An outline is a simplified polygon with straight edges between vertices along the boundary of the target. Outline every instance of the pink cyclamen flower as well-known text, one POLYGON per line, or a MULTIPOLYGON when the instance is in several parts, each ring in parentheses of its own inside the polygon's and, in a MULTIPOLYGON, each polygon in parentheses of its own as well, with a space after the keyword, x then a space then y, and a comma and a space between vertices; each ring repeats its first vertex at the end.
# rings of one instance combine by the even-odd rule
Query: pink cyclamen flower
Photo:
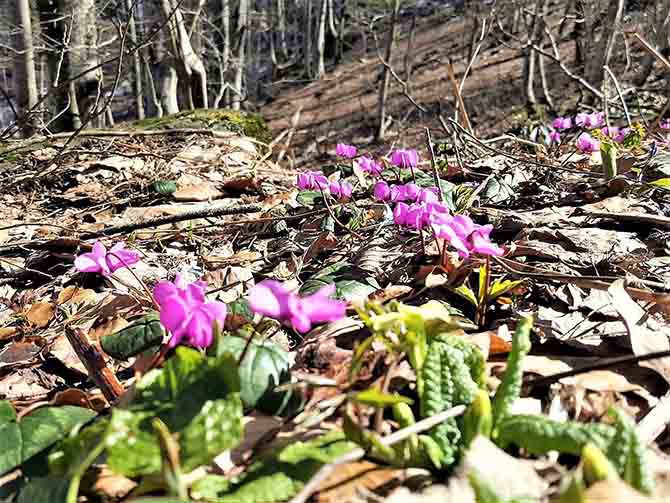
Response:
POLYGON ((417 200, 418 202, 427 203, 435 203, 439 202, 438 191, 437 187, 430 187, 421 189, 418 195, 417 200))
POLYGON ((329 188, 330 192, 332 196, 338 199, 350 199, 352 194, 353 188, 348 182, 344 181, 336 181, 330 183, 329 188))
POLYGON ((297 186, 302 190, 320 190, 318 189, 326 190, 329 186, 329 182, 325 175, 320 172, 314 171, 305 171, 297 176, 297 186))
POLYGON ((160 309, 160 323, 172 334, 167 346, 174 347, 183 342, 198 348, 205 348, 211 345, 213 341, 214 327, 216 321, 222 328, 227 314, 227 307, 225 303, 217 301, 206 301, 206 283, 199 281, 190 284, 186 284, 182 277, 177 273, 174 282, 164 281, 158 282, 153 291, 154 298, 160 309))
POLYGON ((398 167, 405 168, 416 167, 418 164, 418 154, 416 150, 412 149, 399 149, 394 151, 391 155, 391 164, 398 167))
POLYGON ((290 325, 300 333, 308 332, 314 323, 320 323, 336 321, 345 316, 346 306, 345 302, 329 298, 336 290, 335 284, 329 284, 310 296, 301 297, 289 291, 279 282, 272 280, 266 280, 251 288, 248 298, 252 311, 276 319, 286 325, 290 325))
POLYGON ((367 156, 364 156, 358 159, 358 165, 361 171, 368 173, 372 175, 377 176, 381 174, 383 170, 383 165, 379 162, 367 156))
POLYGON ((659 124, 660 128, 663 129, 670 129, 670 118, 665 118, 667 119, 662 119, 659 124))
POLYGON ((74 265, 79 272, 87 272, 98 273, 103 276, 108 277, 117 270, 134 264, 140 261, 141 256, 139 252, 132 250, 126 249, 124 243, 120 242, 114 245, 108 252, 105 247, 100 241, 96 241, 93 246, 92 252, 84 253, 75 258, 74 265))
POLYGON ((388 184, 384 181, 378 181, 374 186, 373 191, 373 195, 377 200, 384 201, 389 201, 391 194, 391 190, 388 184))
POLYGON ((597 152, 600 148, 600 142, 584 131, 577 139, 575 144, 577 149, 584 153, 591 152, 597 152))
POLYGON ((354 158, 357 154, 357 148, 352 145, 341 143, 336 144, 336 153, 338 156, 350 159, 354 158))
POLYGON ((605 136, 611 138, 616 142, 622 142, 626 137, 630 131, 630 128, 607 127, 607 126, 601 129, 601 133, 605 136))
POLYGON ((550 132, 549 136, 549 140, 550 140, 552 144, 557 144, 561 142, 561 134, 557 131, 555 130, 550 132))
POLYGON ((590 114, 584 113, 580 113, 575 117, 575 121, 576 125, 580 126, 586 129, 592 129, 600 127, 604 125, 604 112, 594 112, 590 114))
POLYGON ((499 256, 503 254, 503 250, 491 242, 489 237, 493 227, 489 225, 482 226, 474 224, 468 216, 462 215, 451 216, 443 214, 436 214, 431 217, 431 225, 436 236, 449 242, 458 252, 461 257, 466 257, 474 253, 491 256, 499 256))
POLYGON ((552 123, 552 127, 557 130, 563 130, 570 129, 572 126, 572 119, 569 117, 559 117, 555 119, 554 119, 552 123))
POLYGON ((418 197, 420 193, 421 189, 417 184, 411 182, 404 185, 405 195, 407 200, 415 201, 418 197))

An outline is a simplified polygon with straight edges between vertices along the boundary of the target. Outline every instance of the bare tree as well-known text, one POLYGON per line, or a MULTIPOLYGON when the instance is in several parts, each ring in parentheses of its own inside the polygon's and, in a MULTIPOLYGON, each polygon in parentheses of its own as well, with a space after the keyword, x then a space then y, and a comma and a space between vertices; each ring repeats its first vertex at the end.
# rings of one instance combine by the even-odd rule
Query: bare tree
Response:
MULTIPOLYGON (((137 119, 145 119, 144 101, 142 79, 142 69, 141 56, 139 51, 135 51, 133 54, 133 70, 135 99, 136 105, 137 119)), ((133 0, 125 0, 126 11, 129 18, 128 22, 129 30, 129 41, 133 46, 137 44, 138 36, 137 38, 136 17, 133 11, 134 9, 133 0)))
POLYGON ((381 141, 385 140, 387 123, 386 114, 386 104, 388 96, 388 92, 391 75, 390 68, 395 42, 396 35, 398 28, 398 16, 400 8, 400 0, 394 0, 391 23, 386 47, 384 65, 382 70, 382 74, 378 102, 378 122, 377 139, 381 141))
POLYGON ((167 23, 172 49, 176 64, 183 100, 189 108, 207 108, 208 104, 207 85, 207 77, 204 65, 200 57, 193 49, 180 7, 176 0, 161 0, 161 11, 167 23))
MULTIPOLYGON (((33 47, 33 40, 31 10, 29 0, 16 0, 14 7, 14 19, 19 29, 14 36, 15 40, 14 69, 13 75, 14 81, 14 87, 17 104, 20 110, 29 110, 36 106, 38 99, 38 93, 35 64, 35 55, 33 47)), ((25 134, 29 135, 33 130, 33 121, 30 117, 26 117, 21 126, 25 134)))

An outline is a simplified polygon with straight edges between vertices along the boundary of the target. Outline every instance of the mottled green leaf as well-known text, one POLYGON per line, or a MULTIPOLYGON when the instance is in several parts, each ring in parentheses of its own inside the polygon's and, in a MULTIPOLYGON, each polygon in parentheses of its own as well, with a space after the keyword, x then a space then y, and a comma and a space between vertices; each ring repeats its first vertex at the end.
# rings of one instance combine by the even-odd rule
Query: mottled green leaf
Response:
POLYGON ((17 423, 17 418, 9 402, 0 402, 0 475, 5 473, 18 466, 64 437, 76 426, 89 420, 96 415, 93 411, 84 408, 71 406, 53 407, 43 407, 36 410, 17 423))
POLYGON ((153 347, 158 347, 163 340, 164 330, 160 322, 159 315, 157 312, 150 312, 140 319, 134 322, 128 326, 110 335, 104 336, 100 340, 102 348, 106 353, 119 360, 125 360, 153 347))
POLYGON ((170 195, 177 191, 177 187, 175 181, 159 180, 151 183, 151 189, 155 192, 161 195, 170 195))
POLYGON ((187 427, 182 430, 179 441, 183 469, 188 472, 202 465, 207 465, 218 455, 236 446, 242 438, 243 430, 241 419, 243 415, 242 402, 237 394, 233 394, 229 399, 209 401, 204 404, 201 411, 193 419, 187 427))

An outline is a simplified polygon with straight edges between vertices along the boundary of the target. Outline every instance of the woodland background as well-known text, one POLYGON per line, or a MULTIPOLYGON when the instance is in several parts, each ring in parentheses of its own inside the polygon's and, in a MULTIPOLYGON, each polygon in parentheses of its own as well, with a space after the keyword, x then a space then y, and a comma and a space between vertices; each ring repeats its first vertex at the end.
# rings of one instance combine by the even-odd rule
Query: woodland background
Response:
POLYGON ((459 100, 478 134, 502 133, 559 112, 590 104, 618 106, 617 91, 642 110, 661 111, 669 82, 652 50, 667 56, 670 19, 670 0, 471 1, 231 0, 7 0, 0 2, 0 124, 3 128, 0 138, 108 126, 121 121, 158 117, 193 108, 232 108, 261 113, 275 132, 287 131, 279 157, 298 162, 321 155, 343 139, 365 144, 402 138, 404 143, 421 142, 424 126, 439 125, 439 117, 460 113, 459 100))

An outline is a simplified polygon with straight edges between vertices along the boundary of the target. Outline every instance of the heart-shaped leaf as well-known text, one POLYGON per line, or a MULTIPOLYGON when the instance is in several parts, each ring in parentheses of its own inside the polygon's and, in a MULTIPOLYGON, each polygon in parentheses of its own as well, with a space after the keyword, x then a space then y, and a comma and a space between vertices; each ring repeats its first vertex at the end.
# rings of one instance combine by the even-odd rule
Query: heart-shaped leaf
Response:
POLYGON ((126 360, 153 347, 159 346, 164 337, 164 330, 160 322, 159 315, 157 312, 150 312, 140 319, 128 326, 110 335, 104 336, 100 339, 101 345, 104 351, 111 356, 120 360, 126 360))

